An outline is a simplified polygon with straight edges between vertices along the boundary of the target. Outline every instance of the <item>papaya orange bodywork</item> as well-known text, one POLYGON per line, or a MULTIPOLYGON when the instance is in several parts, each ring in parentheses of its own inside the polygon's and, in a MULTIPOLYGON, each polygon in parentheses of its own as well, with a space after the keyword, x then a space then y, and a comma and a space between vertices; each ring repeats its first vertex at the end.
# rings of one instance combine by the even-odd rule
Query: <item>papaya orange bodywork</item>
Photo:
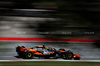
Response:
POLYGON ((58 50, 61 52, 65 52, 67 51, 58 50))
POLYGON ((46 47, 44 46, 37 46, 41 48, 46 47))
POLYGON ((54 54, 56 52, 51 52, 51 54, 54 54))
POLYGON ((77 54, 74 54, 74 58, 79 58, 81 57, 77 54))
POLYGON ((38 51, 35 50, 30 48, 26 50, 28 51, 32 51, 34 53, 38 51))
POLYGON ((26 49, 26 47, 25 49, 22 45, 20 48, 20 51, 24 52, 26 49))
POLYGON ((24 52, 26 49, 27 48, 22 48, 20 51, 24 52))
POLYGON ((42 55, 44 54, 40 53, 33 49, 30 48, 26 50, 29 51, 30 51, 34 53, 34 55, 42 55))
POLYGON ((37 52, 35 53, 33 54, 35 55, 44 55, 41 53, 37 52))

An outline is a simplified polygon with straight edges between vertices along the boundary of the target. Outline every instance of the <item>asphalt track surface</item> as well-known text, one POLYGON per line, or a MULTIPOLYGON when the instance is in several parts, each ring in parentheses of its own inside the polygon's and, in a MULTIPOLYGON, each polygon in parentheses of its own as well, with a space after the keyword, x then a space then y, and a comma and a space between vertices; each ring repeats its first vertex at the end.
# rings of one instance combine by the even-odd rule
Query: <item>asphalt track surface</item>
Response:
MULTIPOLYGON (((55 47, 57 49, 61 48, 65 48, 66 50, 70 50, 74 53, 79 54, 81 56, 81 60, 100 60, 100 51, 99 53, 100 49, 96 47, 96 46, 91 43, 86 43, 76 42, 78 43, 74 42, 29 42, 25 41, 27 42, 23 41, 24 42, 20 41, 14 41, 12 42, 8 41, 10 42, 6 41, 2 41, 1 43, 0 41, 1 46, 0 47, 0 60, 28 60, 26 59, 16 57, 18 56, 16 52, 15 47, 19 46, 17 45, 22 46, 22 45, 26 47, 26 48, 30 48, 34 46, 41 45, 45 44, 47 47, 55 47)), ((33 60, 38 60, 37 56, 36 58, 32 59, 33 60)), ((58 60, 63 60, 65 59, 58 58, 57 60, 60 59, 58 60)), ((54 58, 53 60, 55 60, 54 58)))

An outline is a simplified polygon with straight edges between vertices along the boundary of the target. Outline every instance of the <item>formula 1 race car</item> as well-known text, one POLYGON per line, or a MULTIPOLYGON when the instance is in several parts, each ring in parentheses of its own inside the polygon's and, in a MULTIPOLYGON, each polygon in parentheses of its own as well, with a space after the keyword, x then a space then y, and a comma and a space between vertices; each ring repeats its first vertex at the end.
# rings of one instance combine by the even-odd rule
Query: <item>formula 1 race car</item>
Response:
POLYGON ((58 50, 57 50, 53 47, 45 47, 45 45, 41 46, 37 46, 30 48, 26 49, 24 46, 20 46, 16 47, 16 51, 20 57, 27 58, 27 59, 31 59, 35 57, 44 58, 46 59, 51 57, 55 59, 60 58, 71 60, 72 59, 76 60, 80 60, 80 56, 77 54, 72 54, 74 53, 69 50, 67 52, 65 49, 61 48, 58 50))

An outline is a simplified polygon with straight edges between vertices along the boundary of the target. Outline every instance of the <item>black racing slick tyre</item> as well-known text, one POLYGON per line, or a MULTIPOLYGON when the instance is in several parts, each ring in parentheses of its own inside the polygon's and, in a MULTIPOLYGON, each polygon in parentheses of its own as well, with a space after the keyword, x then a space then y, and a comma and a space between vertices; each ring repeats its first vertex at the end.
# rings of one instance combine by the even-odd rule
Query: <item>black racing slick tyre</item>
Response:
POLYGON ((62 54, 62 58, 65 59, 65 54, 62 54))
POLYGON ((71 52, 67 52, 65 55, 65 59, 72 60, 73 58, 73 53, 71 52))
POLYGON ((58 59, 58 56, 60 55, 56 54, 55 54, 53 58, 56 59, 58 59))
POLYGON ((25 55, 26 58, 28 59, 32 59, 33 57, 33 53, 31 51, 27 51, 25 55))

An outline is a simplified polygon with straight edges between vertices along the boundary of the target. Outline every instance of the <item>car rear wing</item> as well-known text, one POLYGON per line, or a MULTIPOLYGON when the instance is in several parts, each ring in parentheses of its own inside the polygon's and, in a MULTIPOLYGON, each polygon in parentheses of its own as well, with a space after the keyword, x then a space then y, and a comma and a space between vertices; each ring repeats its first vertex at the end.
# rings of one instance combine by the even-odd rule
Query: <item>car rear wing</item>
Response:
POLYGON ((17 46, 16 48, 16 52, 25 52, 26 48, 23 46, 17 46))

